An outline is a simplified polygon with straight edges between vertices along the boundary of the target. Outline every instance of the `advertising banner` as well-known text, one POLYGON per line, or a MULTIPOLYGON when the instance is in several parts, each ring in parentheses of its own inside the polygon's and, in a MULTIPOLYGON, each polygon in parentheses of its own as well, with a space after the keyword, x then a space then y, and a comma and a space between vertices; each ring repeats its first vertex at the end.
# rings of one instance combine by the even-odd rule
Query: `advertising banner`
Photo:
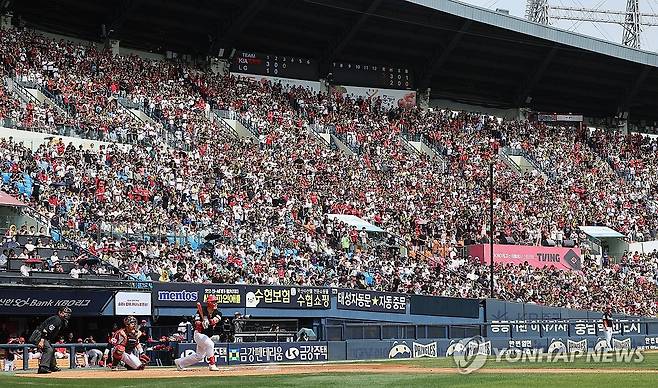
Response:
POLYGON ((405 314, 408 300, 408 296, 401 294, 396 294, 373 291, 361 290, 337 290, 337 309, 390 313, 405 314))
POLYGON ((246 307, 251 308, 278 308, 301 309, 330 309, 330 289, 326 288, 302 287, 292 287, 257 285, 255 286, 246 286, 246 307))
POLYGON ((404 108, 413 108, 416 104, 416 92, 408 90, 401 90, 366 87, 350 86, 336 85, 332 87, 332 93, 337 94, 341 94, 352 99, 356 99, 360 97, 364 99, 380 99, 382 106, 387 109, 395 108, 399 107, 404 108))
POLYGON ((286 78, 262 75, 242 73, 233 73, 233 75, 250 79, 259 82, 268 81, 271 83, 280 83, 284 88, 299 87, 318 93, 320 92, 320 82, 316 81, 303 80, 299 79, 286 78))
MULTIPOLYGON (((283 362, 290 363, 298 362, 303 363, 329 361, 329 356, 327 342, 317 341, 319 342, 287 342, 283 343, 275 342, 241 343, 219 343, 215 344, 214 354, 216 358, 216 364, 222 366, 229 365, 278 363, 283 362)), ((196 343, 178 343, 177 356, 182 357, 191 354, 196 348, 196 343)), ((207 360, 205 357, 202 362, 196 365, 207 365, 207 360)))
POLYGON ((640 343, 639 347, 642 349, 647 350, 658 350, 658 336, 647 336, 643 338, 643 343, 640 343))
POLYGON ((257 364, 277 362, 304 362, 329 361, 327 342, 300 342, 298 343, 234 343, 228 344, 228 352, 227 359, 229 365, 250 364, 257 364))
POLYGON ((0 294, 0 315, 38 315, 42 316, 55 314, 60 307, 66 306, 71 308, 75 316, 98 316, 110 301, 114 294, 114 291, 104 290, 61 289, 25 288, 16 289, 14 288, 3 288, 0 294))
POLYGON ((119 291, 115 296, 115 315, 128 315, 149 316, 152 314, 151 301, 151 293, 133 292, 127 292, 119 291))
POLYGON ((153 307, 193 307, 198 302, 204 303, 209 295, 214 295, 218 298, 218 307, 245 307, 244 286, 208 284, 174 283, 167 283, 153 282, 153 307))
POLYGON ((568 336, 569 330, 569 326, 568 322, 550 322, 546 323, 542 323, 540 324, 542 336, 545 337, 564 337, 568 336))
MULTIPOLYGON (((582 265, 581 252, 579 248, 546 247, 540 246, 504 245, 494 244, 494 259, 496 263, 505 263, 522 264, 527 261, 532 267, 542 268, 545 266, 553 266, 558 269, 565 270, 580 270, 582 265)), ((489 245, 472 245, 468 247, 469 254, 474 258, 478 258, 482 263, 490 263, 490 250, 489 245)))
POLYGON ((537 114, 537 120, 541 122, 583 122, 583 115, 563 114, 537 114))

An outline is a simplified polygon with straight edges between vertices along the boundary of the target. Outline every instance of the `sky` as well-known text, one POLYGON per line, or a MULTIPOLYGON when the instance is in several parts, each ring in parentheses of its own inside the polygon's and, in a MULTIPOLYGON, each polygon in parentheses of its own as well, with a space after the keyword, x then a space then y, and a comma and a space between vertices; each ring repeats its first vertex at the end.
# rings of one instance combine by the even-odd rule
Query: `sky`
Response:
MULTIPOLYGON (((561 20, 556 20, 551 23, 553 26, 621 44, 622 34, 622 29, 621 25, 598 23, 561 20)), ((548 0, 549 5, 572 7, 602 9, 620 11, 624 11, 626 6, 626 0, 548 0)), ((458 0, 460 1, 482 7, 495 10, 497 8, 509 10, 510 14, 519 17, 525 18, 526 0, 458 0)), ((641 42, 641 49, 649 51, 658 52, 658 26, 645 26, 642 31, 641 42)), ((640 0, 640 11, 643 13, 649 13, 658 14, 658 0, 640 0)))

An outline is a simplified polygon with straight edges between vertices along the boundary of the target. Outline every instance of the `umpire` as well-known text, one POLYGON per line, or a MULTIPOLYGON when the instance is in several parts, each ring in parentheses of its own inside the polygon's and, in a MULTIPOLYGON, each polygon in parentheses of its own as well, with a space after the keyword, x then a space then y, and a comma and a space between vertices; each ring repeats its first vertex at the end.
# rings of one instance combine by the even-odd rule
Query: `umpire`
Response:
POLYGON ((37 374, 45 374, 60 371, 56 363, 56 359, 54 355, 54 350, 51 343, 55 342, 61 329, 66 328, 72 312, 69 307, 60 307, 57 314, 46 319, 32 334, 29 339, 29 342, 35 345, 42 353, 37 374))

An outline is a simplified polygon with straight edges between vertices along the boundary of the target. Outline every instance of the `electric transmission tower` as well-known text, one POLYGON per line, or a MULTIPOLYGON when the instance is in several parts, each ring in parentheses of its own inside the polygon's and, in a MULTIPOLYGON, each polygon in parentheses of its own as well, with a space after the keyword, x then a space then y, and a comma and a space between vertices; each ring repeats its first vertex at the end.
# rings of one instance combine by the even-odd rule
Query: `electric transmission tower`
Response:
POLYGON ((642 26, 658 26, 658 14, 640 13, 639 0, 627 0, 626 10, 622 11, 604 10, 585 8, 558 6, 552 6, 548 4, 548 0, 527 0, 526 17, 528 20, 547 25, 553 20, 562 20, 585 21, 600 23, 618 24, 623 27, 622 45, 640 49, 642 26))
POLYGON ((528 20, 547 25, 550 24, 549 17, 549 6, 547 0, 527 0, 526 17, 528 20))

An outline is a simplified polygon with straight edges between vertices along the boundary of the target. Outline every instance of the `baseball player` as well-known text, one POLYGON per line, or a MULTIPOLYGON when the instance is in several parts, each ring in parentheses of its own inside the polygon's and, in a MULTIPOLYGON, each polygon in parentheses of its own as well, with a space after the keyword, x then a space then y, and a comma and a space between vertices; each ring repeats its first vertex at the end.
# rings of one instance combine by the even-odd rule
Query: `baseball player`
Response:
POLYGON ((174 360, 177 370, 184 370, 185 368, 200 362, 207 356, 210 371, 220 371, 216 364, 216 359, 214 355, 214 341, 219 341, 219 335, 222 330, 222 317, 220 312, 217 308, 217 299, 213 294, 207 297, 207 307, 204 311, 200 303, 197 303, 197 313, 194 319, 194 342, 197 344, 196 351, 190 355, 174 360))
POLYGON ((609 307, 605 309, 604 314, 602 319, 603 323, 605 338, 607 345, 607 349, 612 349, 612 343, 613 325, 613 321, 611 313, 611 309, 609 307))
POLYGON ((144 353, 139 340, 142 334, 137 325, 137 319, 132 316, 127 316, 124 320, 124 328, 117 330, 114 334, 110 342, 113 347, 112 354, 112 361, 111 366, 112 370, 118 370, 118 364, 122 361, 129 370, 143 370, 151 359, 144 353), (135 352, 140 355, 138 357, 135 352))

